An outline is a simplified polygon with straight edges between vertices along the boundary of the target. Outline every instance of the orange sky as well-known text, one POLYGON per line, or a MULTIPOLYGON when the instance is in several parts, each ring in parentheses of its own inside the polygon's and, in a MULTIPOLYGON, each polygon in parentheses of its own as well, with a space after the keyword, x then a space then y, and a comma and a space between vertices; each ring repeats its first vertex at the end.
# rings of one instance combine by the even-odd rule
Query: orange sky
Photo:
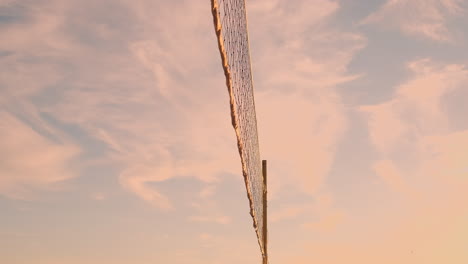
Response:
MULTIPOLYGON (((0 263, 14 264, 199 263, 260 263, 260 255, 249 212, 234 133, 229 114, 229 101, 213 27, 209 1, 147 1, 0 0, 0 203, 0 263)), ((247 5, 261 157, 269 163, 270 263, 300 263, 468 264, 468 105, 468 30, 468 2, 461 0, 380 0, 376 1, 298 0, 248 0, 247 5)))

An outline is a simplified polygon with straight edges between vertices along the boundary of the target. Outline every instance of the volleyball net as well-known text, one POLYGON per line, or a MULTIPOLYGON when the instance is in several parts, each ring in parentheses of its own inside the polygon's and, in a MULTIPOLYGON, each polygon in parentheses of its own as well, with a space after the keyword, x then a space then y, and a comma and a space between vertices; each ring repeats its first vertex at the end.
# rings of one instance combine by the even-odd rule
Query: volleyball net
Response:
MULTIPOLYGON (((262 173, 262 163, 260 158, 252 76, 245 0, 211 0, 214 23, 220 53, 230 99, 230 105, 232 124, 236 133, 238 148, 241 160, 242 170, 250 206, 250 213, 253 219, 253 223, 262 255, 263 263, 268 263, 266 240, 267 236, 266 213, 266 172, 262 173)), ((263 165, 266 169, 266 161, 263 165)))

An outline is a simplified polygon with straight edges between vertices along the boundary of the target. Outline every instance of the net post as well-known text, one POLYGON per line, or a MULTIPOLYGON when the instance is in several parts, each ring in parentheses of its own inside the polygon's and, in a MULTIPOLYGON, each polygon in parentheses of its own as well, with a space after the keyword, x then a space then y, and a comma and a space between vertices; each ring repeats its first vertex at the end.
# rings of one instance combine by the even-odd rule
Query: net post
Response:
POLYGON ((262 165, 263 185, 263 247, 264 251, 263 260, 263 264, 268 264, 268 244, 267 246, 268 239, 267 218, 267 162, 266 160, 262 160, 262 165))

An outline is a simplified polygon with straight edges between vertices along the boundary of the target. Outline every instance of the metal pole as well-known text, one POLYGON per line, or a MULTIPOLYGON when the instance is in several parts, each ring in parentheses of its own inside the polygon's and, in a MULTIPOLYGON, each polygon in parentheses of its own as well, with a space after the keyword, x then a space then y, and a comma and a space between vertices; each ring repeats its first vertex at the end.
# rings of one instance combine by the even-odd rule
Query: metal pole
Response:
POLYGON ((262 164, 263 184, 264 188, 263 189, 263 250, 264 248, 263 264, 268 264, 268 248, 267 244, 268 240, 267 217, 267 162, 266 160, 262 160, 262 164))

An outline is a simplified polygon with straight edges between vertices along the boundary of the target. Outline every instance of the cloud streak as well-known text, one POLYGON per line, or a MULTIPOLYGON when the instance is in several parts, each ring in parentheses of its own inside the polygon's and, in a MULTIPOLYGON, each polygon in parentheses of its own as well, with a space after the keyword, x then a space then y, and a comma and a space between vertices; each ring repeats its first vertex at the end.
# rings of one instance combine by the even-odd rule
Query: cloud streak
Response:
POLYGON ((254 73, 254 81, 256 89, 256 100, 261 150, 263 157, 267 158, 271 167, 270 194, 273 199, 281 190, 278 186, 290 186, 308 194, 314 194, 320 189, 334 159, 335 149, 347 126, 347 118, 339 95, 335 90, 337 85, 349 82, 360 76, 347 73, 347 66, 354 55, 365 46, 365 39, 358 34, 345 32, 328 24, 329 18, 339 10, 339 4, 334 1, 316 1, 312 4, 306 1, 295 1, 294 6, 301 8, 291 8, 290 3, 283 1, 251 1, 249 15, 254 73))
MULTIPOLYGON (((66 85, 67 89, 54 89, 55 97, 40 107, 40 111, 45 112, 61 122, 79 127, 89 136, 105 144, 106 150, 104 158, 119 168, 119 181, 124 188, 157 207, 168 209, 172 207, 171 197, 167 197, 158 190, 157 184, 173 178, 191 177, 207 184, 214 183, 223 172, 239 175, 240 169, 237 163, 234 134, 229 124, 228 99, 219 61, 209 8, 191 2, 160 5, 146 1, 138 1, 131 5, 125 2, 112 4, 114 15, 95 16, 105 6, 86 1, 79 6, 72 2, 44 4, 43 9, 31 11, 35 27, 30 27, 30 34, 22 34, 6 44, 11 49, 19 42, 24 57, 32 56, 24 43, 31 42, 33 36, 46 32, 47 41, 36 47, 35 54, 56 56, 58 60, 34 69, 51 68, 51 72, 39 73, 52 81, 40 86, 46 87, 66 85), (43 15, 54 21, 41 24, 35 20, 43 15), (115 16, 127 21, 130 26, 120 25, 115 16), (191 12, 189 17, 179 10, 191 12), (188 50, 186 42, 192 43, 188 50), (86 14, 87 9, 95 11, 86 14)), ((312 194, 320 188, 333 160, 335 149, 346 127, 346 119, 343 106, 335 87, 360 77, 347 73, 347 65, 355 54, 365 45, 365 40, 358 34, 344 32, 326 23, 339 7, 338 2, 321 0, 316 2, 317 9, 303 1, 296 2, 304 8, 292 10, 286 2, 253 1, 250 10, 254 70, 262 152, 278 173, 271 177, 272 197, 278 192, 280 184, 288 184, 305 193, 312 194), (288 183, 279 175, 288 175, 294 179, 288 183), (315 13, 313 21, 309 19, 311 12, 315 13), (289 24, 278 23, 283 20, 289 24)), ((16 24, 9 32, 21 32, 16 24)))
POLYGON ((440 42, 454 42, 453 32, 449 30, 448 24, 452 16, 460 16, 466 12, 463 6, 463 1, 457 0, 388 0, 380 9, 363 20, 362 23, 367 24, 380 24, 384 26, 395 27, 400 30, 405 34, 419 36, 440 42))
MULTIPOLYGON (((441 243, 421 242, 431 240, 426 236, 440 236, 441 240, 447 239, 442 233, 451 225, 456 225, 459 231, 459 225, 451 222, 455 219, 465 219, 466 215, 460 203, 468 202, 468 197, 464 190, 468 185, 466 165, 468 162, 468 153, 465 146, 468 141, 468 130, 461 130, 450 121, 447 105, 451 105, 450 95, 464 89, 468 83, 468 70, 464 64, 441 64, 428 59, 412 61, 406 65, 413 75, 404 83, 396 87, 393 98, 380 104, 362 107, 362 113, 367 117, 370 139, 379 154, 373 166, 375 173, 389 188, 398 193, 405 194, 405 198, 399 205, 398 210, 407 210, 415 213, 396 214, 402 225, 396 225, 388 244, 399 249, 396 241, 412 241, 408 247, 418 244, 421 251, 413 257, 419 262, 431 256, 438 258, 432 252, 438 252, 439 256, 460 255, 457 249, 450 253, 440 251, 441 243)), ((410 261, 410 256, 401 256, 405 260, 410 261)), ((434 259, 428 263, 438 263, 434 259)))
POLYGON ((72 161, 76 158, 80 151, 79 147, 73 144, 67 143, 62 144, 50 140, 36 132, 23 122, 7 112, 0 111, 0 129, 2 133, 0 140, 0 161, 0 194, 12 199, 32 199, 35 190, 49 190, 57 188, 57 184, 74 177, 77 176, 77 170, 73 166, 72 161))

